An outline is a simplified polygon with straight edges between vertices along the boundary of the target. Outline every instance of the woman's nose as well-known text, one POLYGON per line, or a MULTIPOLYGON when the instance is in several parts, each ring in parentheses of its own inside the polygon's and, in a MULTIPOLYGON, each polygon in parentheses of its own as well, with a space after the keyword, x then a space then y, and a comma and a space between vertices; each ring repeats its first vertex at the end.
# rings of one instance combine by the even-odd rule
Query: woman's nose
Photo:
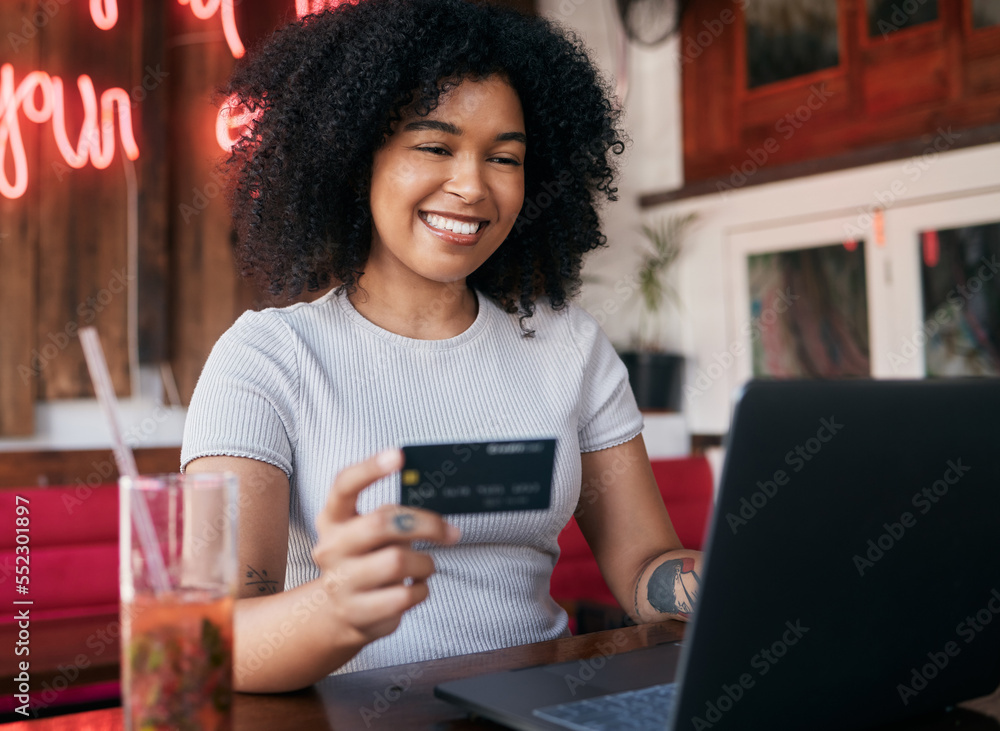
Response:
POLYGON ((464 202, 471 204, 481 200, 487 195, 487 187, 483 177, 482 166, 478 160, 470 159, 456 159, 451 170, 452 174, 445 184, 444 188, 446 192, 450 193, 462 198, 464 202))

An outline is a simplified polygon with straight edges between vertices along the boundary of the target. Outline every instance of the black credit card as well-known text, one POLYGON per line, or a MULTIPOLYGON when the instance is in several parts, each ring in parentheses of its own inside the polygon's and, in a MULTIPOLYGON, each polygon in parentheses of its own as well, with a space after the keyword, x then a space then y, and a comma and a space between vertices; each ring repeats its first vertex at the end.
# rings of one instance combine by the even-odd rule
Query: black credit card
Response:
POLYGON ((447 514, 547 509, 550 505, 556 439, 530 439, 526 440, 403 446, 404 464, 401 473, 401 504, 447 514))

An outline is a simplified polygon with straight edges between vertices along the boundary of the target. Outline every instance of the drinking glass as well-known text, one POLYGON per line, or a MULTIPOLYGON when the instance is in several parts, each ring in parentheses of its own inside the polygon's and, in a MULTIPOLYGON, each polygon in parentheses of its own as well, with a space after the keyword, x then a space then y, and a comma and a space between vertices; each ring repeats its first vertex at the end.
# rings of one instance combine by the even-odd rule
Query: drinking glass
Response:
POLYGON ((122 694, 125 730, 142 731, 173 729, 231 729, 233 616, 237 576, 236 536, 238 484, 236 475, 225 473, 198 473, 120 477, 119 484, 121 622, 122 626, 122 694))

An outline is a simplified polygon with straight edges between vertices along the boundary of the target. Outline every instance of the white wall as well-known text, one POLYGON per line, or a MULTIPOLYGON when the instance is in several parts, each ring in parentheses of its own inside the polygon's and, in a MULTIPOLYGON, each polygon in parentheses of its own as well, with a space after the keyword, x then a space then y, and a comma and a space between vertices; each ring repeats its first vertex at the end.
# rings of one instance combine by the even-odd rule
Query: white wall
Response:
MULTIPOLYGON (((680 121, 680 78, 676 37, 653 49, 626 44, 612 0, 539 0, 539 13, 580 36, 608 82, 624 96, 624 125, 632 143, 620 160, 619 200, 606 206, 601 215, 610 246, 590 254, 584 269, 585 282, 580 303, 596 317, 611 340, 618 346, 627 346, 638 325, 639 297, 629 276, 637 270, 645 242, 639 231, 643 216, 638 206, 638 196, 645 191, 679 187, 682 183, 682 145, 680 121)), ((686 457, 690 449, 688 424, 684 415, 646 414, 643 436, 651 458, 686 457)), ((665 347, 677 351, 683 350, 681 318, 673 311, 662 321, 661 338, 665 347)))
MULTIPOLYGON (((541 14, 579 35, 613 88, 625 83, 624 124, 632 142, 622 159, 618 201, 607 205, 602 215, 609 246, 590 255, 584 270, 586 282, 580 301, 601 323, 615 345, 627 345, 639 321, 638 294, 628 284, 628 275, 634 273, 640 263, 644 240, 639 232, 642 217, 637 200, 641 192, 678 187, 682 182, 680 79, 676 37, 653 50, 628 44, 624 64, 620 62, 623 36, 612 0, 538 0, 541 14)), ((680 320, 672 313, 662 328, 665 346, 679 350, 682 346, 680 320)))
MULTIPOLYGON (((109 426, 96 399, 76 399, 35 402, 35 435, 28 437, 0 437, 0 452, 43 450, 82 450, 110 448, 112 441, 109 426)), ((140 371, 139 385, 140 395, 120 400, 119 405, 120 412, 119 427, 127 445, 133 448, 169 447, 181 445, 186 408, 164 405, 158 369, 144 367, 140 371)))

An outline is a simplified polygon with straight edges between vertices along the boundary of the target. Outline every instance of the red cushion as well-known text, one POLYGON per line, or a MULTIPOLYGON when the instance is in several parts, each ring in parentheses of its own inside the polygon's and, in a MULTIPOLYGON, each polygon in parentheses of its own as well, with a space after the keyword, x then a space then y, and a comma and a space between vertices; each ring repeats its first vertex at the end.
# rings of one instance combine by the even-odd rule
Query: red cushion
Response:
MULTIPOLYGON (((702 547, 707 521, 711 511, 713 498, 713 483, 710 465, 704 457, 652 461, 653 473, 676 531, 684 547, 698 550, 702 547)), ((617 606, 617 601, 604 581, 595 559, 576 522, 573 517, 559 536, 561 554, 553 572, 550 587, 551 596, 558 601, 589 600, 617 606)))
MULTIPOLYGON (((118 488, 113 484, 90 486, 81 483, 76 486, 32 487, 28 488, 5 488, 0 491, 0 514, 13 517, 19 505, 27 508, 31 544, 49 546, 67 544, 118 542, 118 488)), ((16 539, 15 530, 0 531, 0 548, 14 548, 16 539)))
MULTIPOLYGON (((0 575, 12 576, 0 593, 0 598, 8 605, 19 597, 31 599, 33 617, 64 616, 67 610, 106 611, 108 606, 116 607, 119 600, 118 565, 118 494, 116 484, 92 487, 80 486, 5 489, 0 492, 0 513, 21 518, 27 525, 29 566, 28 571, 27 596, 16 593, 18 586, 13 578, 16 566, 24 564, 18 560, 17 535, 13 529, 0 533, 0 575), (16 515, 19 505, 27 508, 26 515, 16 515)), ((11 617, 0 615, 0 624, 11 621, 11 617)))
POLYGON ((695 550, 702 550, 708 520, 711 513, 714 496, 713 480, 710 463, 703 457, 666 460, 652 460, 652 466, 654 475, 676 531, 684 547, 695 550))
MULTIPOLYGON (((114 664, 119 653, 118 638, 119 591, 118 572, 118 489, 114 484, 91 487, 81 483, 77 486, 14 488, 0 490, 0 514, 27 522, 29 572, 17 574, 17 569, 25 566, 15 530, 0 531, 0 599, 7 608, 17 599, 30 599, 31 671, 41 677, 55 675, 63 686, 52 683, 59 692, 46 705, 57 706, 114 698, 117 694, 117 682, 92 684, 80 669, 114 664), (87 665, 77 665, 79 657, 87 657, 87 665), (18 584, 16 578, 28 577, 29 582, 18 584), (17 508, 26 505, 27 510, 17 516, 17 508), (27 587, 27 594, 16 593, 19 587, 27 587)), ((20 628, 13 610, 0 614, 0 646, 13 647, 20 628)), ((21 658, 9 653, 0 658, 0 677, 13 677, 18 671, 21 658)), ((10 703, 5 701, 0 712, 11 710, 10 703)))

